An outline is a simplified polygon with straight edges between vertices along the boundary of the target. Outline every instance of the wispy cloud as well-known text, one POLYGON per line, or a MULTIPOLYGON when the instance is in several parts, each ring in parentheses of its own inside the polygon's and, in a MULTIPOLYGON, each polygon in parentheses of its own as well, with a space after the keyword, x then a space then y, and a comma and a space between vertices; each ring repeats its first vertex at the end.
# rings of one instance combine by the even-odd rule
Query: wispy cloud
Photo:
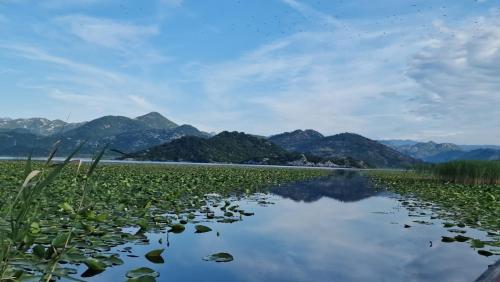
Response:
POLYGON ((466 24, 456 27, 448 27, 441 24, 436 25, 441 31, 441 36, 428 42, 426 46, 412 57, 408 70, 408 74, 418 85, 423 94, 417 97, 420 103, 419 110, 424 113, 434 115, 451 123, 457 123, 466 128, 481 126, 486 128, 500 124, 500 112, 497 107, 500 103, 500 68, 500 22, 497 17, 476 19, 473 25, 466 24))
MULTIPOLYGON (((499 90, 500 40, 500 25, 493 15, 488 18, 476 19, 466 18, 461 24, 448 27, 436 22, 430 34, 423 34, 412 26, 387 28, 383 32, 363 22, 351 25, 348 29, 320 29, 297 33, 277 40, 249 52, 234 60, 202 66, 199 78, 213 109, 212 114, 207 116, 227 128, 231 128, 235 114, 232 110, 236 108, 251 109, 253 111, 239 111, 237 117, 244 121, 239 124, 249 131, 270 134, 277 128, 292 130, 296 128, 315 128, 326 133, 353 131, 375 138, 410 136, 422 140, 460 140, 467 143, 473 138, 468 132, 480 132, 500 125, 500 114, 495 105, 500 104, 499 90), (479 22, 474 26, 469 26, 469 22, 479 22), (225 119, 225 112, 232 113, 225 119)), ((489 133, 490 143, 500 137, 500 133, 489 133)), ((299 5, 296 9, 304 9, 298 1, 286 1, 291 5, 299 5)))
POLYGON ((11 52, 13 56, 40 63, 44 70, 50 71, 51 75, 47 76, 40 76, 29 84, 19 86, 34 89, 39 93, 57 101, 64 102, 65 108, 72 112, 72 118, 83 120, 87 118, 89 111, 104 115, 112 113, 128 115, 138 115, 150 110, 169 112, 166 108, 156 106, 147 98, 154 94, 157 99, 168 99, 170 88, 164 83, 151 82, 144 79, 135 78, 129 75, 104 69, 51 54, 41 49, 32 46, 0 44, 0 48, 11 52))
POLYGON ((91 17, 83 15, 68 15, 57 18, 55 21, 68 28, 70 32, 86 42, 110 48, 123 49, 129 48, 133 45, 139 44, 145 39, 159 33, 158 27, 153 25, 145 26, 101 18, 91 17))

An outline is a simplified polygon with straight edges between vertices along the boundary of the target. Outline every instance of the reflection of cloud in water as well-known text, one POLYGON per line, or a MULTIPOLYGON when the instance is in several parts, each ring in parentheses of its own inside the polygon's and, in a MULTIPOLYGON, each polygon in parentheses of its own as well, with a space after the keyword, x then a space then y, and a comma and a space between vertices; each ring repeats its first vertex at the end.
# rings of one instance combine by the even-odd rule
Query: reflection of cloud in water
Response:
POLYGON ((328 177, 316 180, 275 187, 271 188, 271 192, 280 196, 291 199, 295 201, 313 202, 325 197, 336 199, 340 201, 347 202, 358 201, 377 194, 376 193, 367 178, 363 177, 358 173, 350 171, 340 171, 328 177))
MULTIPOLYGON (((269 200, 277 204, 265 207, 258 205, 254 200, 244 199, 238 203, 243 210, 255 212, 254 216, 244 217, 242 222, 227 224, 214 222, 202 223, 214 228, 213 232, 194 234, 194 226, 188 224, 185 233, 170 236, 171 246, 165 252, 165 265, 150 265, 142 256, 136 266, 150 266, 162 273, 158 281, 438 281, 473 281, 495 258, 480 257, 467 243, 441 244, 441 236, 447 233, 441 224, 429 225, 419 225, 413 222, 416 218, 409 217, 408 212, 396 199, 382 196, 370 197, 374 192, 364 179, 355 174, 344 174, 308 184, 292 185, 291 191, 287 186, 278 188, 278 195, 272 195, 269 200), (202 261, 202 257, 221 251, 231 253, 236 259, 229 263, 217 263, 202 261), (410 224, 412 228, 403 228, 403 224, 410 224), (433 241, 433 247, 429 248, 429 241, 433 241), (216 237, 216 231, 220 231, 220 236, 216 237)), ((143 246, 143 254, 152 249, 165 247, 156 242, 162 234, 157 234, 151 241, 153 245, 143 246)), ((117 274, 105 272, 100 281, 112 280, 117 274)), ((473 231, 468 230, 466 235, 475 236, 473 231)), ((130 264, 123 271, 131 270, 130 264)))
POLYGON ((258 211, 256 220, 239 226, 240 240, 246 243, 232 245, 231 250, 245 255, 237 257, 235 274, 241 281, 467 281, 472 280, 480 274, 486 262, 465 244, 444 245, 438 241, 445 230, 439 225, 415 225, 407 215, 407 210, 396 210, 397 201, 386 197, 372 197, 356 202, 347 203, 325 198, 309 203, 286 199, 278 200, 277 204, 258 211), (403 223, 412 223, 412 228, 406 229, 402 227, 403 223), (375 214, 374 211, 385 211, 389 214, 375 214), (430 240, 434 241, 434 248, 429 248, 430 240), (396 225, 389 222, 399 222, 396 225))

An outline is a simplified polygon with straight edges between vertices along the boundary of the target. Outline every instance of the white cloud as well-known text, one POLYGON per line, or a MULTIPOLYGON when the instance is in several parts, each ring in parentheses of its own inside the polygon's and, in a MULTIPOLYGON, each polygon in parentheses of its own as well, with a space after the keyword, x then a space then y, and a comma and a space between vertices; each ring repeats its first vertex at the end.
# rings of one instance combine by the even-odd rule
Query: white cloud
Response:
POLYGON ((168 110, 153 103, 151 99, 167 101, 174 91, 164 82, 160 83, 153 82, 118 72, 111 71, 51 54, 43 50, 34 47, 21 45, 0 45, 0 49, 8 50, 14 56, 40 63, 49 75, 35 75, 38 79, 25 81, 20 87, 31 89, 53 100, 64 104, 57 103, 57 112, 66 110, 72 113, 72 118, 76 121, 86 120, 90 117, 112 114, 119 114, 129 116, 139 115, 149 111, 159 111, 167 114, 168 110))
MULTIPOLYGON (((500 103, 500 22, 494 10, 491 15, 478 18, 464 18, 461 22, 448 26, 438 20, 428 29, 418 29, 412 24, 405 26, 374 26, 369 20, 337 24, 349 28, 313 29, 288 36, 261 46, 235 59, 220 63, 201 66, 199 79, 210 102, 201 124, 208 123, 219 124, 220 128, 240 129, 261 134, 273 134, 278 129, 314 128, 328 134, 348 131, 360 133, 372 138, 413 138, 421 140, 450 141, 461 143, 497 143, 500 138, 500 133, 490 129, 500 127, 500 111, 496 108, 500 103)), ((322 21, 328 16, 295 0, 283 0, 289 5, 301 12, 322 21)), ((415 20, 415 24, 425 21, 431 22, 435 15, 429 14, 415 20)))
POLYGON ((68 15, 56 19, 63 27, 68 28, 70 32, 86 42, 110 48, 121 49, 123 50, 142 43, 142 41, 159 33, 158 27, 153 25, 147 26, 138 25, 125 22, 121 22, 108 19, 91 17, 82 15, 68 15))
POLYGON ((333 16, 323 13, 315 9, 314 9, 307 5, 296 0, 282 0, 283 2, 289 6, 303 15, 304 17, 309 18, 314 21, 320 20, 321 22, 333 25, 339 27, 345 26, 345 24, 343 24, 333 16))
POLYGON ((500 45, 500 21, 494 18, 478 20, 476 25, 465 25, 453 28, 441 26, 441 36, 428 43, 423 49, 414 55, 409 65, 408 74, 418 85, 422 95, 416 97, 420 104, 418 110, 423 113, 431 115, 462 128, 465 132, 481 126, 487 132, 488 128, 500 126, 500 112, 497 107, 500 103, 500 45))
POLYGON ((153 105, 143 97, 135 95, 129 95, 128 97, 135 105, 137 107, 149 110, 151 110, 155 108, 155 106, 153 105))

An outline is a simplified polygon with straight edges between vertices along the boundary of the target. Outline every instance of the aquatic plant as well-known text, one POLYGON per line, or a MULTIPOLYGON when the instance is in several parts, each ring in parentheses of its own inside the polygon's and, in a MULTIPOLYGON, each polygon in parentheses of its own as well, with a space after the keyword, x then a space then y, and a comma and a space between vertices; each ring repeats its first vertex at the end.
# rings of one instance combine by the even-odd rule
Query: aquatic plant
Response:
MULTIPOLYGON (((70 157, 62 163, 29 162, 29 169, 25 169, 26 163, 18 162, 0 162, 0 199, 9 206, 13 203, 21 185, 28 179, 26 187, 33 188, 47 178, 53 170, 57 171, 37 194, 13 211, 21 211, 25 207, 36 208, 36 213, 27 212, 29 216, 18 222, 22 229, 14 241, 4 236, 10 233, 10 208, 0 207, 0 233, 3 251, 0 255, 4 278, 25 278, 33 275, 46 281, 64 277, 71 279, 77 272, 71 264, 84 264, 88 269, 81 276, 86 277, 98 274, 107 268, 121 263, 120 254, 106 253, 113 247, 130 242, 148 243, 146 232, 171 229, 174 234, 184 231, 186 224, 202 219, 211 219, 222 222, 242 221, 242 216, 251 216, 252 212, 242 210, 231 203, 226 197, 236 198, 261 191, 266 186, 324 176, 329 172, 323 170, 301 169, 224 167, 148 165, 97 165, 98 155, 93 163, 70 162, 70 157), (138 228, 136 233, 124 232, 128 227, 138 228), (41 171, 31 175, 24 171, 41 171), (231 217, 222 216, 227 212, 233 213, 231 217)), ((148 259, 158 262, 162 259, 153 252, 148 259)), ((209 231, 205 228, 198 227, 202 231, 209 231)), ((154 275, 145 275, 151 280, 154 275)), ((134 276, 129 279, 140 279, 134 276)))
MULTIPOLYGON (((407 199, 413 199, 414 201, 403 200, 402 204, 410 209, 421 207, 433 211, 436 216, 448 221, 444 223, 444 228, 450 228, 456 225, 461 228, 468 226, 480 229, 487 231, 491 239, 479 245, 476 240, 470 241, 472 247, 476 248, 488 245, 496 247, 500 246, 500 184, 463 184, 453 183, 447 180, 425 174, 414 172, 373 171, 367 173, 374 183, 381 189, 386 189, 402 195, 407 199)), ((456 238, 447 239, 444 241, 454 241, 456 238)), ((465 238, 459 237, 458 241, 463 240, 465 238)))
POLYGON ((500 161, 469 160, 459 160, 445 163, 422 165, 416 167, 416 171, 420 173, 429 175, 437 178, 455 183, 470 184, 500 184, 500 161))

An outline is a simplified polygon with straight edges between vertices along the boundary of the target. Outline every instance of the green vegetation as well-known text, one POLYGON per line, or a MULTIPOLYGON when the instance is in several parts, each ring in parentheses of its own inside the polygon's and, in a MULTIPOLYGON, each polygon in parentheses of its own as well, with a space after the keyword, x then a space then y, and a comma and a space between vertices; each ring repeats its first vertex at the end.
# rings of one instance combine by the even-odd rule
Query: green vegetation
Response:
MULTIPOLYGON (((81 276, 88 277, 101 272, 110 267, 124 263, 117 254, 109 253, 111 247, 134 241, 147 243, 146 231, 169 230, 173 233, 183 232, 187 223, 195 224, 202 220, 213 219, 219 222, 232 222, 241 220, 242 216, 252 214, 231 203, 232 198, 261 191, 264 186, 325 176, 328 172, 321 170, 184 166, 144 165, 104 165, 96 166, 97 162, 87 165, 76 162, 70 162, 68 158, 63 164, 49 163, 0 162, 0 279, 25 279, 34 276, 45 281, 60 277, 69 278, 77 272, 71 265, 78 263, 86 265, 89 269, 81 276), (231 215, 214 214, 215 210, 224 213, 231 210, 231 215), (128 232, 129 227, 136 227, 139 232, 128 232)), ((154 281, 157 273, 143 273, 144 269, 127 273, 127 277, 134 281, 154 281)), ((161 252, 153 249, 147 258, 151 261, 161 261, 161 252)), ((202 231, 209 231, 205 228, 198 227, 202 231)))
MULTIPOLYGON (((500 185, 496 184, 479 184, 475 185, 452 183, 439 177, 422 173, 412 172, 400 172, 374 171, 369 173, 370 177, 377 186, 400 194, 406 196, 402 202, 410 211, 419 208, 424 208, 433 212, 435 216, 451 222, 444 223, 444 228, 451 228, 455 226, 461 228, 468 226, 480 229, 487 231, 491 238, 490 241, 482 242, 482 246, 477 245, 477 240, 470 241, 472 247, 477 248, 484 247, 484 244, 496 247, 500 247, 500 185)), ((445 239, 443 241, 464 241, 462 237, 457 238, 445 239)), ((461 230, 449 229, 450 232, 460 232, 461 230)))
POLYGON ((454 161, 446 163, 420 166, 417 169, 418 172, 433 176, 439 179, 455 183, 470 184, 500 184, 500 161, 494 161, 464 160, 462 161, 454 161))

